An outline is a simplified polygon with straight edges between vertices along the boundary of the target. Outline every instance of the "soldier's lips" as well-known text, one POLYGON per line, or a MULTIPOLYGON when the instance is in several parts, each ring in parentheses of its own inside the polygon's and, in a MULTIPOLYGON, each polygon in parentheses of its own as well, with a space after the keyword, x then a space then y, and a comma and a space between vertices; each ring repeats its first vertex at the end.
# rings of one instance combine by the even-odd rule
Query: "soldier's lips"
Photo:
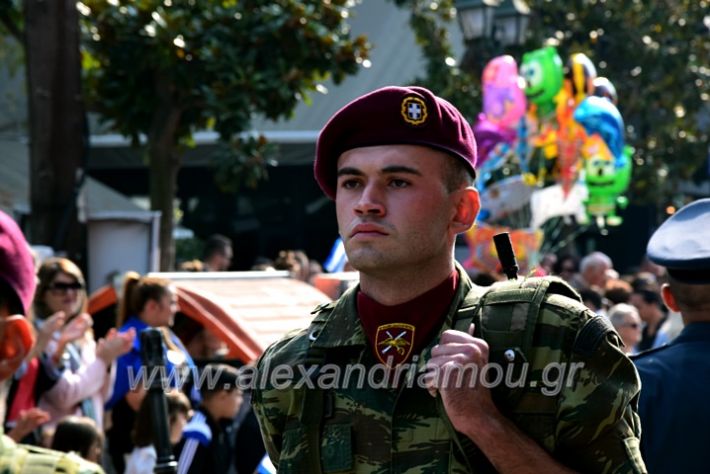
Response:
POLYGON ((360 224, 355 226, 353 230, 350 235, 350 238, 356 238, 354 237, 362 238, 375 237, 379 237, 388 235, 386 231, 382 227, 372 224, 360 224))

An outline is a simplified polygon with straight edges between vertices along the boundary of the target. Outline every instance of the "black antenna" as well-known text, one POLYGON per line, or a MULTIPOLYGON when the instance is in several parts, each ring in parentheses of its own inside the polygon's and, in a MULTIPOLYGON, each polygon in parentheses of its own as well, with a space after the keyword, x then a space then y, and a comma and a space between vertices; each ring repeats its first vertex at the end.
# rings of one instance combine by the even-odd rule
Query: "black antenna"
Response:
POLYGON ((517 279, 517 273, 519 269, 513 249, 509 232, 504 232, 495 235, 493 239, 502 268, 503 271, 509 280, 513 280, 517 279))
MULTIPOLYGON (((169 423, 162 376, 153 378, 146 395, 151 406, 153 433, 157 458, 153 473, 172 474, 177 473, 177 463, 174 458, 169 437, 169 423)), ((166 366, 162 335, 159 329, 150 328, 141 332, 141 353, 147 374, 162 374, 166 366)))

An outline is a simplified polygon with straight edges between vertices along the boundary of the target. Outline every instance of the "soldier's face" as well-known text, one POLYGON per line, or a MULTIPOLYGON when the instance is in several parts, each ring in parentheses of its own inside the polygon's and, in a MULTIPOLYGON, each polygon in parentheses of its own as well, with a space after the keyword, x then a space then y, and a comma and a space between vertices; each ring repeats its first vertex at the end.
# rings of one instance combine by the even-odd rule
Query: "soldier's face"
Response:
POLYGON ((408 145, 388 145, 352 149, 342 154, 338 161, 338 176, 336 196, 336 206, 339 229, 350 262, 354 268, 366 274, 387 273, 391 271, 425 270, 430 263, 438 264, 449 257, 456 233, 461 231, 452 227, 451 222, 456 212, 456 193, 449 193, 444 183, 445 166, 444 161, 451 158, 440 152, 424 147, 408 145))

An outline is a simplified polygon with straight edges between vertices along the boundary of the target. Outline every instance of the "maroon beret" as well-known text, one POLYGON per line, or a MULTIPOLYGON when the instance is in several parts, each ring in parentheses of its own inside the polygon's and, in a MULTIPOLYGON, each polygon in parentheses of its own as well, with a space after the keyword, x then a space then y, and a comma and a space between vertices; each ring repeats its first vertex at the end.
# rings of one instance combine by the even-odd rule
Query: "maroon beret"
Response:
POLYGON ((0 279, 4 280, 15 292, 24 309, 26 315, 31 305, 36 285, 36 280, 34 262, 29 246, 22 232, 12 218, 0 210, 0 279))
POLYGON ((422 87, 398 87, 390 86, 373 91, 352 101, 337 112, 324 127, 318 139, 314 167, 315 179, 325 194, 334 200, 337 180, 337 161, 342 153, 354 148, 383 145, 406 144, 426 146, 448 153, 462 160, 474 177, 477 158, 476 143, 469 123, 453 105, 422 87))

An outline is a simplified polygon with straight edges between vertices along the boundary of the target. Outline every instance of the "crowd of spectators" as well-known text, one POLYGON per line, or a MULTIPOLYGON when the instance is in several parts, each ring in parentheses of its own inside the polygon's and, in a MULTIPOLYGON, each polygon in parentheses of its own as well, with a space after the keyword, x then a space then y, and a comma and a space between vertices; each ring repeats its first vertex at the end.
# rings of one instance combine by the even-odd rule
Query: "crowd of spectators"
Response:
MULTIPOLYGON (((170 440, 181 473, 214 472, 253 472, 264 452, 256 431, 256 425, 247 403, 249 395, 237 389, 237 370, 230 365, 210 363, 198 370, 193 358, 217 360, 224 356, 225 344, 205 328, 185 345, 170 329, 177 310, 176 291, 169 280, 129 272, 124 277, 115 326, 99 339, 94 336, 91 317, 87 312, 88 298, 84 276, 78 266, 65 258, 49 258, 38 266, 38 285, 33 304, 33 318, 37 342, 11 380, 4 423, 5 433, 16 441, 76 453, 88 460, 102 465, 107 472, 138 474, 152 472, 156 462, 155 438, 151 424, 152 414, 145 387, 131 380, 142 366, 140 332, 147 327, 159 328, 166 349, 167 370, 185 374, 168 380, 174 387, 166 392, 170 440), (257 445, 257 454, 246 465, 235 462, 239 426, 251 426, 245 442, 257 445), (195 384, 195 376, 200 370, 214 373, 213 384, 207 386, 195 384)), ((623 341, 625 353, 633 354, 662 345, 672 340, 683 329, 679 316, 666 308, 659 295, 664 274, 645 261, 636 273, 620 276, 609 257, 601 252, 594 252, 579 259, 571 255, 544 255, 536 272, 558 276, 577 290, 586 306, 609 319, 623 341)), ((322 271, 321 266, 299 250, 283 250, 272 260, 260 259, 252 269, 263 271, 287 270, 295 279, 309 282, 322 271)), ((203 259, 187 262, 181 269, 192 271, 228 270, 232 257, 231 242, 226 237, 216 236, 209 240, 203 259)), ((476 284, 489 285, 502 277, 489 274, 472 275, 476 284)))

